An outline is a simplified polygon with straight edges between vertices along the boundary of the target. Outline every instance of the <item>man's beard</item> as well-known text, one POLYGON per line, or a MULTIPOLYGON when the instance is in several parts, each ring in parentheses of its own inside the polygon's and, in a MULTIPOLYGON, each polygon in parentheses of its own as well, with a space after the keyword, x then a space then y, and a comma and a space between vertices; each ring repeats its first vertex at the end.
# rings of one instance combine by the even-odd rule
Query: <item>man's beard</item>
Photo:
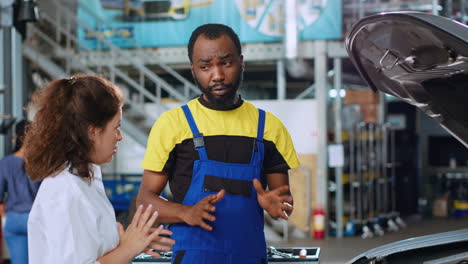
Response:
POLYGON ((216 106, 224 107, 229 106, 234 104, 235 100, 234 100, 237 95, 237 91, 238 91, 242 83, 243 77, 243 72, 241 69, 235 81, 231 84, 227 84, 227 85, 222 82, 207 87, 203 87, 200 83, 195 75, 193 76, 196 84, 199 89, 206 97, 209 102, 216 106), (228 94, 221 98, 217 98, 210 93, 214 87, 218 86, 223 86, 228 88, 229 90, 228 94))

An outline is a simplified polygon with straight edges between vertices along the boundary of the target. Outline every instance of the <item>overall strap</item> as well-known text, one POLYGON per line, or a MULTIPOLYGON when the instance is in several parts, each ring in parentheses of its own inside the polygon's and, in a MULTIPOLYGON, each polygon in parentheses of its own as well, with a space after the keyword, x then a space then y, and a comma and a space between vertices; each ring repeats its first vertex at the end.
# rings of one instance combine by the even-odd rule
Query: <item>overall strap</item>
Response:
POLYGON ((265 111, 261 109, 258 109, 259 113, 259 118, 257 132, 257 136, 254 142, 253 151, 251 159, 250 164, 258 164, 258 163, 263 161, 264 149, 263 141, 264 137, 265 116, 265 111))
POLYGON ((191 112, 187 104, 186 104, 182 106, 182 108, 193 135, 193 140, 195 149, 197 150, 199 154, 200 160, 208 160, 205 146, 204 141, 203 134, 199 132, 198 128, 193 117, 191 112))
POLYGON ((257 133, 257 141, 264 143, 263 142, 264 133, 265 117, 265 111, 261 109, 257 109, 259 110, 259 119, 257 133))

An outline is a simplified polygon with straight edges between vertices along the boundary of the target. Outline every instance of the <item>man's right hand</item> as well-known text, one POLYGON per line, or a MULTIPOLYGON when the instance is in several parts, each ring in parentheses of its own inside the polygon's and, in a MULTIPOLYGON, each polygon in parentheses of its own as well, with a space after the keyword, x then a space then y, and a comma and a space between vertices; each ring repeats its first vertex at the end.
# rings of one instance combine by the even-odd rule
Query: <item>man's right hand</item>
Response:
POLYGON ((219 201, 223 198, 225 194, 225 190, 224 189, 215 194, 209 195, 201 200, 196 204, 192 206, 188 206, 182 217, 184 222, 191 226, 198 226, 210 232, 213 228, 209 225, 205 223, 205 219, 212 222, 216 220, 215 216, 211 213, 215 212, 216 208, 214 204, 219 201))

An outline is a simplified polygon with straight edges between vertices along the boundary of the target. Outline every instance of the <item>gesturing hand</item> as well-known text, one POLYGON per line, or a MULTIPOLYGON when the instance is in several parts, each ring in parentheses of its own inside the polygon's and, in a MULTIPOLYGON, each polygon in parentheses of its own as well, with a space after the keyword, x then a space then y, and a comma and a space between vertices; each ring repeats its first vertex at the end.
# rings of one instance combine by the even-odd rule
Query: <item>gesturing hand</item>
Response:
POLYGON ((225 190, 224 189, 215 194, 209 195, 201 200, 196 204, 192 206, 188 206, 182 218, 186 224, 193 226, 199 226, 204 229, 209 231, 213 230, 211 226, 205 223, 205 219, 212 222, 216 220, 215 216, 211 214, 216 210, 215 203, 219 201, 223 198, 225 194, 225 190))
MULTIPOLYGON (((144 253, 157 257, 161 256, 157 253, 151 250, 152 249, 163 251, 167 251, 171 249, 170 245, 171 246, 175 244, 175 241, 171 238, 159 236, 162 235, 168 235, 168 236, 172 235, 172 232, 166 229, 162 229, 157 237, 153 239, 153 240, 147 248, 141 253, 144 253)), ((149 233, 156 232, 159 227, 157 228, 150 228, 149 233)))
POLYGON ((289 216, 293 210, 292 202, 292 198, 289 194, 289 188, 286 184, 273 190, 269 191, 264 190, 261 183, 257 178, 253 180, 254 187, 257 192, 257 198, 260 205, 272 218, 276 219, 280 218, 288 220, 289 216))
POLYGON ((139 206, 130 224, 125 231, 122 225, 118 222, 118 227, 120 239, 120 242, 118 247, 125 251, 131 258, 143 252, 158 258, 159 254, 148 249, 149 246, 156 241, 161 241, 163 240, 169 244, 173 241, 172 239, 166 240, 158 235, 163 234, 170 234, 170 231, 164 230, 162 225, 155 229, 151 228, 155 221, 158 215, 158 212, 153 210, 151 204, 143 211, 143 205, 139 206))

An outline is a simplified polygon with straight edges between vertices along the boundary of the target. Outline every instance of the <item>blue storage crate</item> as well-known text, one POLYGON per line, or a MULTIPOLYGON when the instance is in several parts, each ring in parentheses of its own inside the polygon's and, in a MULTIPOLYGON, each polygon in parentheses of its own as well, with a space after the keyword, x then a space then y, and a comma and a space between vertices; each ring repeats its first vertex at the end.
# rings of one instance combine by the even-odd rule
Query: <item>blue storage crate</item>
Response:
POLYGON ((138 192, 140 185, 140 181, 131 181, 123 179, 117 180, 103 180, 104 187, 107 195, 109 199, 115 210, 129 210, 132 199, 134 197, 138 194, 138 192))

